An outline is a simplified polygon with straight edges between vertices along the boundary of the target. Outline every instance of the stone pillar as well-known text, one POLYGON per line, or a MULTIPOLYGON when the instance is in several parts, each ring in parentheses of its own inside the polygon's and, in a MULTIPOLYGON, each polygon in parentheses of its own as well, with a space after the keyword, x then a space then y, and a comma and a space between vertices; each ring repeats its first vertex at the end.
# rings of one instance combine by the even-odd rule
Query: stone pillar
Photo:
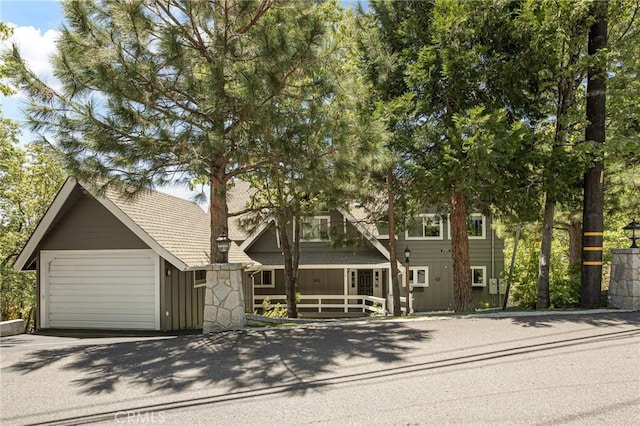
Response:
POLYGON ((608 294, 609 306, 616 308, 627 310, 640 310, 640 249, 612 249, 612 268, 608 294))
POLYGON ((246 325, 244 299, 242 281, 242 264, 212 264, 207 266, 204 314, 203 334, 208 334, 212 332, 243 329, 246 325))

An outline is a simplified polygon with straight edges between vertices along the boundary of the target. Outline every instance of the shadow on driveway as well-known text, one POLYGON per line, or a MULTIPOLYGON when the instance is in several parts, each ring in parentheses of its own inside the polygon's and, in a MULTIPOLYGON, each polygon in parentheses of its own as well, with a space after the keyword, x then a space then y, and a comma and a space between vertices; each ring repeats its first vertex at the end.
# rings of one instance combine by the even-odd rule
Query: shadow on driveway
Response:
MULTIPOLYGON (((536 311, 527 313, 527 315, 516 315, 509 317, 515 323, 525 327, 552 327, 561 323, 569 323, 584 324, 599 327, 608 327, 621 324, 632 325, 640 327, 640 311, 630 312, 616 312, 592 313, 583 311, 578 313, 555 311, 540 311, 538 316, 536 311)), ((500 319, 504 319, 504 317, 492 317, 488 316, 489 318, 500 319)))
POLYGON ((116 384, 144 386, 150 391, 182 391, 197 383, 225 387, 231 391, 255 387, 284 386, 289 392, 304 393, 306 388, 300 384, 323 373, 333 373, 340 357, 370 358, 378 362, 389 363, 400 360, 416 344, 429 338, 429 332, 409 328, 399 323, 390 322, 385 324, 355 324, 309 329, 305 327, 257 330, 213 334, 209 336, 197 335, 184 335, 169 339, 136 341, 119 343, 37 350, 26 355, 24 360, 6 368, 11 371, 26 374, 65 359, 62 370, 83 373, 83 377, 72 383, 84 394, 113 393, 116 384))

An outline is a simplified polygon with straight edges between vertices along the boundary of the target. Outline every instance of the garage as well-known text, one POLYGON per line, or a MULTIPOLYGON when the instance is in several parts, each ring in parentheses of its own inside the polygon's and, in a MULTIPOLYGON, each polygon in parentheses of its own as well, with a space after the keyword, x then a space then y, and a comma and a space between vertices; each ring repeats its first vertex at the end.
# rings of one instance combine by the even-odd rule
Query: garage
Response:
POLYGON ((151 250, 70 250, 48 251, 42 250, 41 255, 41 298, 40 302, 42 324, 43 328, 92 328, 109 329, 160 330, 159 313, 160 308, 159 287, 159 256, 151 250))

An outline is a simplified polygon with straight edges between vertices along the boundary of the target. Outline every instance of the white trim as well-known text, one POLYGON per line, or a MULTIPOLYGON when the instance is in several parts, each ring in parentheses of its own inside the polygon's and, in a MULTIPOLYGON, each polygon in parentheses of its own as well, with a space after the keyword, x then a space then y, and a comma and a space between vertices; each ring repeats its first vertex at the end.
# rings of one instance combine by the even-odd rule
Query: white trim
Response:
POLYGON ((485 215, 481 213, 473 212, 468 215, 467 221, 467 225, 472 216, 481 216, 482 222, 482 235, 480 236, 473 236, 469 235, 468 238, 471 239, 486 239, 486 227, 487 219, 485 215))
POLYGON ((444 233, 443 220, 442 216, 437 214, 431 213, 422 213, 410 219, 411 220, 417 220, 418 218, 422 218, 422 228, 421 226, 423 236, 409 236, 409 231, 405 229, 405 240, 444 240, 444 233), (438 218, 439 226, 439 236, 424 236, 424 222, 425 218, 438 218))
MULTIPOLYGON (((345 210, 341 208, 336 209, 342 214, 345 219, 346 219, 359 230, 372 245, 388 260, 390 259, 390 254, 387 248, 364 227, 355 217, 345 210)), ((399 261, 397 265, 401 265, 399 261)))
POLYGON ((20 271, 24 268, 27 261, 36 248, 58 214, 75 187, 77 181, 73 178, 67 178, 38 224, 29 239, 16 259, 13 266, 14 270, 20 271))
POLYGON ((182 261, 164 248, 145 232, 142 228, 111 201, 107 198, 103 196, 98 196, 92 193, 90 188, 73 178, 68 178, 56 196, 43 217, 16 260, 13 267, 17 271, 22 270, 30 256, 35 251, 45 234, 64 205, 77 184, 89 193, 132 232, 156 253, 175 266, 182 271, 188 270, 188 266, 182 261))
POLYGON ((184 262, 175 256, 159 244, 148 234, 132 219, 125 213, 114 203, 109 199, 107 197, 92 195, 97 200, 110 212, 155 252, 173 265, 178 269, 185 272, 189 267, 184 262))
MULTIPOLYGON (((301 230, 300 241, 303 242, 323 242, 331 240, 331 225, 332 223, 330 215, 316 215, 312 216, 304 217, 300 220, 302 226, 301 230), (317 221, 326 220, 327 225, 327 238, 319 238, 307 239, 303 238, 305 222, 310 220, 313 221, 319 220, 317 221)), ((316 226, 312 226, 312 230, 317 226, 319 227, 322 223, 318 223, 316 226)))
POLYGON ((415 279, 416 272, 423 271, 425 272, 425 283, 417 283, 413 281, 415 280, 411 280, 411 274, 410 277, 410 286, 415 287, 425 287, 423 288, 429 287, 429 267, 427 266, 410 266, 409 270, 414 273, 413 274, 415 279))
MULTIPOLYGON (((476 240, 486 239, 486 232, 487 216, 481 213, 476 212, 468 213, 467 220, 467 226, 469 218, 473 215, 482 215, 482 236, 474 236, 468 235, 469 240, 475 239, 476 240)), ((448 239, 451 240, 451 226, 450 215, 447 215, 447 221, 448 227, 447 229, 448 239)))
POLYGON ((64 258, 74 258, 85 256, 97 255, 102 257, 127 255, 129 257, 147 257, 152 259, 154 263, 154 330, 160 330, 160 256, 152 250, 148 249, 116 249, 112 250, 44 250, 40 251, 40 292, 39 296, 40 300, 41 328, 50 328, 49 311, 50 287, 49 279, 51 262, 55 259, 64 258))
POLYGON ((487 283, 487 277, 486 266, 471 266, 471 273, 472 287, 486 287, 487 283), (482 272, 483 283, 475 283, 474 280, 474 276, 473 271, 475 270, 481 270, 482 272))
POLYGON ((254 288, 275 288, 275 268, 263 268, 251 274, 252 282, 254 288), (271 284, 262 284, 263 280, 263 275, 265 272, 269 272, 271 276, 271 284), (262 274, 261 275, 261 284, 255 284, 254 276, 258 273, 262 274))

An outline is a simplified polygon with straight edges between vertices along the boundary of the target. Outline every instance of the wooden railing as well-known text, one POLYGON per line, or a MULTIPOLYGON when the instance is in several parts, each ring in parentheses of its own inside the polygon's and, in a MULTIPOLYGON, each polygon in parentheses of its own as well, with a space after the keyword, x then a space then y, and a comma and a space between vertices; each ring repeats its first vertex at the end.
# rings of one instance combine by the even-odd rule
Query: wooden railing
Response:
MULTIPOLYGON (((299 295, 299 301, 296 307, 301 308, 317 309, 317 312, 322 313, 324 309, 338 309, 342 309, 344 313, 351 312, 355 309, 359 310, 363 313, 372 313, 378 315, 385 315, 387 311, 386 308, 386 299, 372 296, 358 295, 299 295)), ((263 302, 267 297, 274 304, 279 303, 286 306, 286 295, 254 295, 254 310, 261 308, 263 302)))

